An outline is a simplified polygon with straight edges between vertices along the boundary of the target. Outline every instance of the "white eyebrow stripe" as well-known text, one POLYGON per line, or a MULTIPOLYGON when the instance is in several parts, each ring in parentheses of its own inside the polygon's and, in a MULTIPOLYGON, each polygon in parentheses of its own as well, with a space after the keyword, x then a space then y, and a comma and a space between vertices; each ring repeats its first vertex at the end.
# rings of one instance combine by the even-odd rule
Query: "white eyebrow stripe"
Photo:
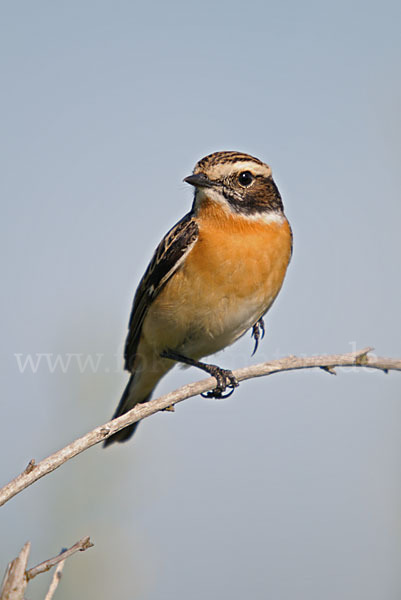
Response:
POLYGON ((267 165, 257 163, 253 161, 241 161, 239 160, 234 163, 230 162, 217 164, 208 167, 202 171, 212 180, 216 180, 223 179, 234 174, 237 174, 244 171, 249 171, 256 176, 261 175, 265 177, 271 177, 272 173, 271 168, 267 165))
MULTIPOLYGON (((235 167, 238 167, 238 172, 250 170, 253 174, 258 175, 271 176, 272 172, 271 173, 271 168, 267 165, 257 163, 253 161, 239 161, 235 165, 235 167)), ((231 168, 227 169, 229 173, 232 172, 232 164, 231 168)), ((223 166, 229 166, 228 164, 223 166)))

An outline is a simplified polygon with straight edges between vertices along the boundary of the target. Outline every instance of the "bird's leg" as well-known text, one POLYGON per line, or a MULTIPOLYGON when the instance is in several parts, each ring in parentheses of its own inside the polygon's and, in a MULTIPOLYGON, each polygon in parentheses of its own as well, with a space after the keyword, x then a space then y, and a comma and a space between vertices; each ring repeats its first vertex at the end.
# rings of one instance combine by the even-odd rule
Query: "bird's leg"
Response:
POLYGON ((259 340, 264 338, 265 332, 265 327, 263 318, 260 318, 253 326, 251 337, 253 337, 255 341, 255 344, 252 356, 255 354, 258 348, 259 344, 259 340))
POLYGON ((238 387, 238 381, 230 370, 222 369, 216 365, 204 363, 184 356, 170 349, 167 349, 161 353, 161 358, 166 358, 192 366, 196 367, 206 372, 215 378, 217 382, 217 385, 215 389, 200 395, 207 398, 215 398, 220 399, 229 397, 233 392, 235 387, 238 387), (232 388, 231 391, 224 395, 223 394, 227 387, 232 388))

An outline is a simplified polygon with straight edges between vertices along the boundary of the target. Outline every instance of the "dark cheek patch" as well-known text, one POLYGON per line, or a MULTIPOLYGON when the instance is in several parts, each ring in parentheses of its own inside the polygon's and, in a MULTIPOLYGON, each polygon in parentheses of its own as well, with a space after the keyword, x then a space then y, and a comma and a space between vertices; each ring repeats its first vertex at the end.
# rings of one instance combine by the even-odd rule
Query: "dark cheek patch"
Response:
POLYGON ((234 188, 233 182, 230 187, 235 189, 235 193, 230 193, 230 188, 227 188, 224 194, 227 200, 236 212, 252 215, 261 212, 265 212, 269 210, 283 212, 283 205, 280 194, 272 178, 258 176, 253 184, 248 188, 241 188, 238 183, 234 188), (237 198, 240 194, 241 199, 237 198))

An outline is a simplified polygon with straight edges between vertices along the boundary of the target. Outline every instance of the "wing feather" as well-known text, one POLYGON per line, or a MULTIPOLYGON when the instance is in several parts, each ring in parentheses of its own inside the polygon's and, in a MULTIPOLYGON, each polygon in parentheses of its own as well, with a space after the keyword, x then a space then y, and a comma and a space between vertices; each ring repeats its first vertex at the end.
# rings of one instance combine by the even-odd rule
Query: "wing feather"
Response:
POLYGON ((134 363, 143 323, 150 305, 170 278, 183 262, 198 238, 198 225, 189 213, 178 222, 165 236, 156 249, 149 265, 137 288, 134 299, 129 324, 129 330, 125 346, 124 356, 126 369, 131 371, 134 363))

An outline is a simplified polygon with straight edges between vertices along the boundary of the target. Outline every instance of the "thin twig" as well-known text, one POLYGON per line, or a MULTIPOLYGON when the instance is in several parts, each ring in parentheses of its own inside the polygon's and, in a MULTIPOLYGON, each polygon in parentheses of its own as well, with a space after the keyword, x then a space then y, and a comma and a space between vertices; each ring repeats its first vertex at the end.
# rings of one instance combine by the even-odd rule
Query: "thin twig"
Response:
POLYGON ((58 565, 55 571, 48 591, 45 597, 45 600, 52 600, 52 599, 57 588, 62 575, 62 571, 64 567, 65 563, 65 559, 58 564, 58 565))
POLYGON ((58 555, 52 558, 46 560, 41 563, 30 569, 26 573, 26 577, 28 581, 32 579, 39 574, 47 571, 57 564, 65 560, 72 555, 79 551, 83 551, 93 546, 93 542, 92 544, 88 535, 80 540, 78 542, 68 549, 63 551, 58 555))
MULTIPOLYGON (((214 376, 200 381, 186 385, 168 394, 145 403, 136 405, 132 410, 121 416, 98 427, 36 464, 32 458, 26 470, 0 489, 0 506, 42 477, 53 471, 72 458, 127 426, 186 399, 211 390, 217 385, 214 376)), ((240 369, 233 372, 238 381, 269 375, 280 372, 303 369, 320 368, 332 373, 335 367, 362 367, 380 370, 386 373, 391 370, 401 371, 401 359, 383 358, 367 355, 373 348, 365 348, 361 350, 345 354, 315 356, 306 358, 291 356, 285 358, 240 369)))

